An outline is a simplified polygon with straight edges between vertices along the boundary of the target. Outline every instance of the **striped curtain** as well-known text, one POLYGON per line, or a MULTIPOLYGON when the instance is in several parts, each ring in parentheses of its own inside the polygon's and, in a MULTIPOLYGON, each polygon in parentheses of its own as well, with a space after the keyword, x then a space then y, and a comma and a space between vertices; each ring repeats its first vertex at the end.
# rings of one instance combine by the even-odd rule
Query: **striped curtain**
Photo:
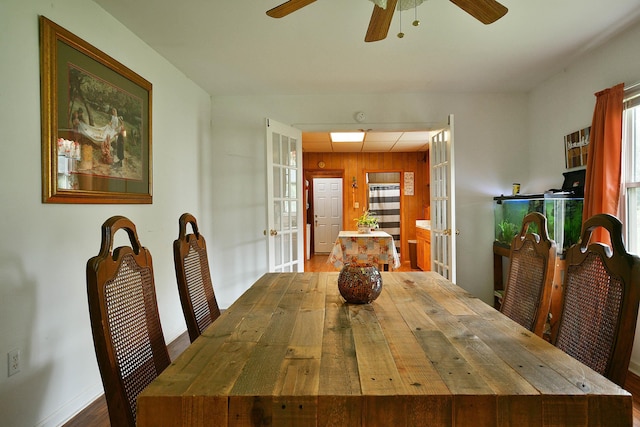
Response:
POLYGON ((369 212, 378 219, 379 225, 379 229, 392 235, 398 253, 400 253, 400 184, 369 184, 369 212))

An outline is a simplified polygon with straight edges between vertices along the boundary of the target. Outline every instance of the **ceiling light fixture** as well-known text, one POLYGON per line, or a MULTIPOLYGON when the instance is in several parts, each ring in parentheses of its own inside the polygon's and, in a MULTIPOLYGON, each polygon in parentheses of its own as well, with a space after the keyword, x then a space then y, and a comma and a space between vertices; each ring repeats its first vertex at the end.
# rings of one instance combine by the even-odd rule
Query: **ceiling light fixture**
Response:
MULTIPOLYGON (((398 0, 397 4, 396 9, 400 14, 399 18, 400 24, 400 31, 397 35, 398 38, 403 38, 405 34, 402 31, 402 16, 401 12, 413 8, 414 10, 414 20, 411 24, 416 27, 420 25, 420 22, 417 17, 417 6, 423 3, 425 0, 398 0)), ((379 7, 383 9, 387 9, 387 0, 368 0, 375 4, 379 7)))
POLYGON ((365 134, 364 132, 330 132, 331 142, 363 142, 365 134))

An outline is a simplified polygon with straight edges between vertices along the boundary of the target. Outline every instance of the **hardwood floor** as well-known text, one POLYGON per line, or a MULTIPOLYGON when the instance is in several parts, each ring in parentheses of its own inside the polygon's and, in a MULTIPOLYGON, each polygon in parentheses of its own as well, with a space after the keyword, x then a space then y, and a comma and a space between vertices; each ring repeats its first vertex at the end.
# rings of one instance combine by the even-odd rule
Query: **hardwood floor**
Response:
MULTIPOLYGON (((321 254, 317 255, 312 255, 310 259, 305 261, 305 271, 318 272, 322 272, 339 271, 331 264, 327 263, 328 255, 326 254, 321 254)), ((405 260, 407 261, 402 262, 400 267, 395 271, 412 271, 412 270, 410 264, 409 260, 405 260)), ((421 270, 415 269, 414 271, 419 271, 421 270)))
MULTIPOLYGON (((110 423, 108 413, 106 401, 104 395, 102 395, 65 424, 62 427, 110 427, 110 423)), ((167 345, 167 347, 171 360, 175 360, 188 346, 190 342, 189 336, 187 330, 183 334, 167 345)))
MULTIPOLYGON (((64 425, 63 427, 110 427, 105 397, 103 396, 97 399, 64 425)), ((630 372, 624 387, 634 396, 633 403, 633 427, 640 427, 640 377, 630 372)), ((334 267, 326 262, 328 255, 315 255, 305 262, 305 271, 337 271, 334 267)), ((168 349, 171 359, 174 360, 190 343, 186 330, 182 335, 168 345, 168 349)), ((408 261, 402 263, 401 267, 397 271, 410 271, 412 270, 408 261)))

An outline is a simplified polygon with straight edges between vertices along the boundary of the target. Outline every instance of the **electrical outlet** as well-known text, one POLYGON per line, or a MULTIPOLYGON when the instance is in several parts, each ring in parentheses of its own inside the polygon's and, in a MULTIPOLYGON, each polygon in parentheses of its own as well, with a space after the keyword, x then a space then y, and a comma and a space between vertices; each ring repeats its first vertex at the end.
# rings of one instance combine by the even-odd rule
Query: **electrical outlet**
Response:
POLYGON ((21 365, 20 364, 20 349, 14 349, 8 353, 8 376, 11 376, 20 372, 21 365))

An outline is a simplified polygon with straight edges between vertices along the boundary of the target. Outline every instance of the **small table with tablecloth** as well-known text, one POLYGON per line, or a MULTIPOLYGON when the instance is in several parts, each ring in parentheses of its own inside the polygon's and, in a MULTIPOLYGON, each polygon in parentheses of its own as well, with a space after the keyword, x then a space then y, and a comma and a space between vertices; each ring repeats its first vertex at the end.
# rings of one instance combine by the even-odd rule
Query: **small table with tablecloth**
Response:
POLYGON ((393 238, 391 235, 383 231, 376 230, 369 233, 360 233, 356 231, 340 231, 327 262, 333 264, 336 268, 340 268, 347 263, 369 263, 377 266, 381 268, 386 265, 393 269, 400 267, 400 261, 393 238))

